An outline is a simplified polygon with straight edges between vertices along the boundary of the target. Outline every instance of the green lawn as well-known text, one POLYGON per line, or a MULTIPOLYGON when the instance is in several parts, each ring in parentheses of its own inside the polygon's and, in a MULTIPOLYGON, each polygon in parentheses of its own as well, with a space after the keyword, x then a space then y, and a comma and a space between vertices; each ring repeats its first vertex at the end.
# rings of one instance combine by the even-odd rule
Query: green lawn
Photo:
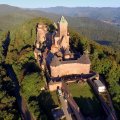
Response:
POLYGON ((50 92, 50 93, 55 104, 55 105, 59 105, 58 96, 55 90, 54 92, 50 92))
POLYGON ((88 116, 91 115, 93 117, 101 116, 102 112, 102 110, 100 104, 95 95, 94 95, 92 90, 88 84, 86 83, 76 84, 78 83, 71 83, 73 84, 69 84, 68 87, 74 99, 80 108, 80 109, 84 115, 88 116))

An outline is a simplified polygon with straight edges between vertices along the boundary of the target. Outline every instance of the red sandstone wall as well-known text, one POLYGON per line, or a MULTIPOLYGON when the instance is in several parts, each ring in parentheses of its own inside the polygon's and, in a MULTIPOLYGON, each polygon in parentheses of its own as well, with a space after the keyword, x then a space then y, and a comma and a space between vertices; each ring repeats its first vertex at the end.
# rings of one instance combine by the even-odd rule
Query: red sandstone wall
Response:
POLYGON ((81 73, 86 74, 88 74, 90 71, 90 64, 83 64, 77 63, 73 63, 71 64, 63 64, 56 67, 51 66, 50 69, 51 67, 51 76, 54 77, 58 77, 59 76, 60 77, 65 75, 78 74, 83 74, 81 73))
POLYGON ((63 38, 63 42, 62 40, 61 46, 63 46, 63 48, 69 49, 69 36, 66 36, 63 38))
POLYGON ((35 59, 39 58, 38 57, 37 53, 34 51, 34 52, 35 59))
POLYGON ((44 42, 46 36, 44 35, 46 35, 46 31, 45 31, 42 29, 38 29, 37 34, 37 41, 38 39, 41 43, 44 42))
POLYGON ((58 85, 60 89, 62 86, 62 82, 55 82, 51 84, 48 84, 49 88, 50 91, 54 91, 57 90, 58 85))
POLYGON ((68 27, 68 24, 66 23, 59 23, 59 27, 58 28, 60 33, 60 37, 67 35, 68 29, 67 31, 68 27))

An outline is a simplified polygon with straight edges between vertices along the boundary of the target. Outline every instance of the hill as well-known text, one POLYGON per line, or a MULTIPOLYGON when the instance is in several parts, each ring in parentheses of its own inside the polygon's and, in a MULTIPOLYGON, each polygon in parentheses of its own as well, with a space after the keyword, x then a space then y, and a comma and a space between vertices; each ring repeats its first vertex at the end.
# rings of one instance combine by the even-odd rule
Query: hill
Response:
POLYGON ((8 30, 16 26, 17 25, 19 25, 23 23, 28 20, 38 17, 47 16, 52 18, 55 15, 51 15, 48 13, 43 12, 39 10, 34 10, 22 8, 12 6, 8 5, 1 4, 0 7, 0 28, 1 32, 3 30, 8 30))
POLYGON ((112 24, 120 25, 120 8, 103 7, 99 8, 95 7, 63 7, 57 6, 59 7, 42 8, 38 8, 38 10, 41 10, 46 12, 64 15, 74 17, 87 17, 98 20, 101 20, 109 23, 112 24))
MULTIPOLYGON (((41 89, 45 84, 45 77, 41 70, 39 70, 39 69, 34 58, 33 51, 33 47, 34 41, 36 38, 36 24, 40 22, 47 24, 50 27, 53 22, 48 19, 42 18, 39 18, 28 21, 27 21, 23 24, 16 27, 16 28, 11 29, 8 35, 8 33, 1 34, 1 40, 3 40, 2 44, 6 42, 3 41, 7 39, 4 38, 9 38, 10 41, 8 49, 5 60, 5 64, 10 65, 12 66, 20 85, 21 93, 26 99, 31 112, 39 119, 44 119, 49 118, 50 114, 50 108, 54 106, 55 104, 51 99, 51 95, 48 90, 48 92, 41 93, 41 89), (44 97, 44 102, 43 99, 43 95, 44 97)), ((97 72, 104 78, 104 82, 105 82, 108 88, 112 98, 115 108, 118 114, 120 111, 119 105, 120 103, 120 97, 119 99, 120 93, 120 87, 119 83, 120 75, 120 60, 119 55, 120 57, 120 52, 106 46, 103 46, 97 43, 78 33, 71 29, 69 29, 70 35, 71 36, 70 41, 71 48, 79 52, 83 51, 84 49, 88 49, 90 52, 90 56, 92 63, 92 70, 97 72)), ((2 85, 8 90, 4 85, 3 83, 2 85)))
MULTIPOLYGON (((75 30, 77 30, 79 33, 84 35, 100 43, 101 44, 106 45, 110 45, 114 47, 115 48, 120 48, 120 28, 115 25, 104 22, 101 21, 96 18, 93 19, 93 17, 91 18, 87 18, 91 16, 83 17, 79 17, 73 16, 75 17, 66 16, 67 19, 69 23, 69 26, 75 30)), ((7 5, 0 5, 0 31, 8 30, 14 27, 23 23, 28 20, 38 17, 45 17, 49 18, 54 21, 57 21, 58 19, 61 15, 59 15, 51 13, 41 11, 42 9, 25 9, 11 6, 7 5)), ((59 7, 59 8, 57 11, 61 12, 60 11, 64 10, 63 8, 59 7)), ((47 11, 51 8, 43 10, 47 11)), ((52 9, 57 9, 57 7, 52 9)), ((70 10, 70 12, 72 8, 69 8, 70 10)), ((87 7, 86 10, 87 11, 88 11, 87 7)), ((68 15, 70 14, 65 13, 68 15)), ((48 11, 50 12, 52 10, 48 11)))
MULTIPOLYGON (((37 102, 40 101, 39 94, 38 95, 40 89, 37 85, 39 82, 39 80, 37 84, 35 83, 37 82, 33 83, 33 80, 36 80, 37 76, 33 74, 39 74, 39 71, 40 73, 42 77, 42 73, 38 70, 35 59, 34 58, 33 51, 33 47, 34 41, 36 38, 36 24, 40 22, 42 22, 46 24, 50 27, 51 23, 53 22, 48 19, 42 18, 38 18, 26 22, 20 26, 16 27, 14 30, 10 31, 10 43, 6 59, 5 60, 7 64, 11 64, 12 65, 21 86, 22 93, 26 98, 28 100, 29 106, 31 110, 34 114, 39 116, 40 112, 39 114, 38 103, 41 108, 41 104, 37 102), (31 95, 28 93, 32 93, 33 98, 31 100, 31 95), (28 89, 30 88, 37 88, 35 89, 28 89), (33 103, 34 105, 35 103, 34 108, 33 107, 33 103), (28 88, 26 89, 23 88, 28 88)), ((106 83, 113 100, 116 110, 119 114, 120 109, 119 108, 120 101, 119 97, 120 91, 119 92, 120 86, 118 82, 119 82, 120 76, 119 71, 120 73, 120 52, 113 49, 109 47, 103 46, 97 43, 78 33, 71 29, 69 29, 70 35, 71 36, 70 41, 71 48, 76 50, 79 52, 83 51, 84 49, 88 49, 90 52, 90 56, 92 63, 92 70, 98 72, 104 78, 104 82, 106 83)), ((48 115, 50 113, 44 105, 44 113, 48 115)), ((43 82, 39 84, 42 86, 43 82)), ((39 78, 42 80, 44 77, 39 78)))

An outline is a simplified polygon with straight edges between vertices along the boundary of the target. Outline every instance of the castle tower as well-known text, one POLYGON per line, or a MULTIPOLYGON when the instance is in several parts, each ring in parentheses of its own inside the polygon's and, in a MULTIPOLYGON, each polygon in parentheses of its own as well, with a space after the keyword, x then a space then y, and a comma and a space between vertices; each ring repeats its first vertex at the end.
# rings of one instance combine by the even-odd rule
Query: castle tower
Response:
POLYGON ((37 31, 37 43, 38 43, 42 44, 46 39, 47 28, 46 25, 42 24, 38 24, 37 31))
POLYGON ((62 16, 60 20, 57 24, 57 29, 59 30, 56 31, 53 41, 55 42, 53 42, 56 48, 61 49, 61 48, 65 50, 68 49, 69 49, 69 38, 68 27, 68 23, 66 19, 62 16))
POLYGON ((62 38, 62 36, 67 36, 68 32, 68 23, 66 19, 62 16, 59 22, 58 23, 58 30, 60 34, 60 38, 62 38))

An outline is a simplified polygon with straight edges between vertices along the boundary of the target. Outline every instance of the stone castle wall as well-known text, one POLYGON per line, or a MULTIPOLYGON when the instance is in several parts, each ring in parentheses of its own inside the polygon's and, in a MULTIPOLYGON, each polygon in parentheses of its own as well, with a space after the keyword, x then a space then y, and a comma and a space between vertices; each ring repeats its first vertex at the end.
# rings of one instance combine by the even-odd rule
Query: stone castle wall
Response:
POLYGON ((46 39, 47 27, 44 25, 38 25, 37 32, 37 41, 41 43, 43 43, 46 39))
POLYGON ((51 72, 51 76, 54 77, 58 77, 59 76, 60 77, 65 75, 78 74, 83 74, 81 73, 86 74, 88 74, 90 71, 90 64, 86 64, 74 63, 69 63, 65 64, 62 64, 58 66, 50 66, 51 72))
POLYGON ((49 89, 51 92, 57 90, 58 85, 60 89, 62 86, 62 82, 54 82, 51 84, 49 83, 48 85, 49 89))
POLYGON ((69 49, 69 36, 65 36, 62 41, 61 46, 66 49, 69 49))

